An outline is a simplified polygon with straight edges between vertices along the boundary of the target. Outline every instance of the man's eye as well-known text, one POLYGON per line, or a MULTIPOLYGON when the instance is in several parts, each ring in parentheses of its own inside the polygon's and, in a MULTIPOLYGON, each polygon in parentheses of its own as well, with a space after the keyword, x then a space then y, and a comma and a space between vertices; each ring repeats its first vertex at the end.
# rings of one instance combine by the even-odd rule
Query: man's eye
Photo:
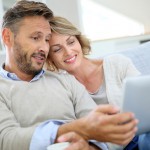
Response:
POLYGON ((38 40, 40 38, 38 37, 31 37, 35 40, 38 40))
POLYGON ((51 40, 47 39, 44 41, 48 42, 51 40))

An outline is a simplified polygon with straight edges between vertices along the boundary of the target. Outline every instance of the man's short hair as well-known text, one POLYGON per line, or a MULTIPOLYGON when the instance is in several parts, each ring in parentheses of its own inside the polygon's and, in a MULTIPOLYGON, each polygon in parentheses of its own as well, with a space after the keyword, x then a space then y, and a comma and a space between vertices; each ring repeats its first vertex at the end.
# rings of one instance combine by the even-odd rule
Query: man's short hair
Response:
POLYGON ((2 28, 10 28, 12 32, 18 31, 18 27, 17 24, 21 22, 25 17, 32 16, 43 16, 45 19, 50 20, 53 16, 53 12, 48 8, 46 4, 39 2, 25 0, 21 0, 17 2, 16 2, 14 6, 13 6, 7 10, 3 17, 2 28))

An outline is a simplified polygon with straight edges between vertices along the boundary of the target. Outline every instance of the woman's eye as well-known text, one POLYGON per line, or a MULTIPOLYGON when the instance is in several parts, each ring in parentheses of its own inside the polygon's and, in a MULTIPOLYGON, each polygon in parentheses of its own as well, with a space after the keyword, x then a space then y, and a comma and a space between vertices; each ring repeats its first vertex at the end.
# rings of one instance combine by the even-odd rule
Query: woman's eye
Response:
POLYGON ((75 42, 74 39, 73 41, 71 41, 67 44, 71 45, 75 42))
POLYGON ((57 52, 61 50, 61 48, 56 48, 58 49, 53 49, 53 52, 57 52))

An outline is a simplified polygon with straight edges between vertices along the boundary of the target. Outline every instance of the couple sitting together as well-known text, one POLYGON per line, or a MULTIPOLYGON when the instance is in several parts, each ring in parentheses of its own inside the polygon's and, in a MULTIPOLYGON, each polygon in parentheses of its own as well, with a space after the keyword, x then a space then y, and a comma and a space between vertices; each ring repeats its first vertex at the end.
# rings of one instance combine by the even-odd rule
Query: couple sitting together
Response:
POLYGON ((120 108, 122 104, 122 90, 123 80, 128 77, 140 75, 139 71, 135 68, 130 59, 120 55, 116 55, 108 56, 102 59, 98 59, 92 60, 85 57, 91 51, 90 42, 77 28, 64 18, 54 16, 52 11, 43 3, 32 1, 22 0, 17 2, 12 8, 8 9, 4 15, 2 25, 2 38, 6 51, 6 58, 0 71, 0 135, 0 150, 45 150, 47 146, 57 142, 71 142, 66 150, 115 150, 124 149, 129 150, 138 149, 146 149, 149 133, 138 137, 136 135, 138 121, 132 112, 120 113, 120 108))

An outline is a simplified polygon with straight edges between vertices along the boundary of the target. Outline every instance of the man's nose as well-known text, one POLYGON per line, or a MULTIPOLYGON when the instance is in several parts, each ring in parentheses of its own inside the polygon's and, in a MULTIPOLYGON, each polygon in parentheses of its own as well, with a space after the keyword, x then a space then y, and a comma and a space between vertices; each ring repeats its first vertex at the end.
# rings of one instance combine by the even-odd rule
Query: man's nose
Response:
POLYGON ((50 46, 48 42, 44 40, 41 42, 40 48, 42 51, 47 52, 49 51, 50 46))

